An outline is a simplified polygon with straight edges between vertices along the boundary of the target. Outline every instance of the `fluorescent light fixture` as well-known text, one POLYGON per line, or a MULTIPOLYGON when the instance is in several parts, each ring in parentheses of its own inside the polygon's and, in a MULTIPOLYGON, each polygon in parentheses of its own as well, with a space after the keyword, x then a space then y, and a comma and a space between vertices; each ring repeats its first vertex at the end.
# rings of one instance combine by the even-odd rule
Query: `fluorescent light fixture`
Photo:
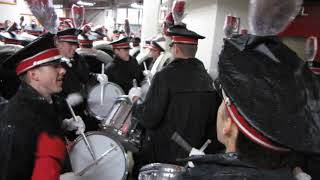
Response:
POLYGON ((140 5, 136 3, 132 3, 131 6, 132 8, 143 9, 143 5, 140 5))
POLYGON ((80 1, 77 1, 78 6, 79 5, 88 6, 94 6, 95 4, 95 2, 87 2, 79 0, 80 1))

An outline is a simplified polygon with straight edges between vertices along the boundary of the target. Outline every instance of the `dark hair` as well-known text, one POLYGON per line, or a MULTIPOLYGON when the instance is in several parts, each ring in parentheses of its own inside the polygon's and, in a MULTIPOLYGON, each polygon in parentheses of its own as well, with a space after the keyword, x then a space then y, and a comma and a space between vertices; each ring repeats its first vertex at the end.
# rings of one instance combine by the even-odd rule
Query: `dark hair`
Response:
POLYGON ((240 158, 244 161, 262 168, 272 169, 282 167, 287 167, 291 166, 292 161, 288 159, 291 159, 291 154, 286 152, 279 152, 273 151, 256 144, 250 140, 244 135, 239 131, 238 137, 237 140, 237 149, 240 154, 240 158))
POLYGON ((176 46, 178 46, 184 56, 189 57, 195 57, 197 50, 197 45, 189 44, 181 44, 177 43, 176 46))

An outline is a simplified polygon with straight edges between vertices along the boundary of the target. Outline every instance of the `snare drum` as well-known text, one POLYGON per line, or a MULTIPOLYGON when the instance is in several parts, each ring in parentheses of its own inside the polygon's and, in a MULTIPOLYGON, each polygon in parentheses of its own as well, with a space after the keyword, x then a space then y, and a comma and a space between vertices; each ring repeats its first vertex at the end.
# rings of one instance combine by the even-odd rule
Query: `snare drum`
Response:
POLYGON ((114 103, 114 104, 109 112, 108 116, 102 121, 100 125, 103 130, 104 131, 119 140, 121 143, 125 148, 125 149, 133 152, 137 152, 139 149, 141 131, 136 128, 137 124, 137 121, 133 121, 132 114, 132 109, 133 105, 131 101, 128 96, 124 95, 123 96, 119 96, 114 103))
POLYGON ((103 86, 99 84, 93 87, 90 91, 88 97, 88 109, 90 114, 98 120, 102 120, 107 116, 115 101, 119 96, 124 95, 124 92, 121 87, 114 83, 110 82, 107 82, 109 83, 103 86))
POLYGON ((110 136, 105 133, 101 132, 89 132, 85 134, 90 145, 94 153, 97 162, 95 163, 88 149, 82 136, 80 136, 75 140, 75 144, 71 148, 69 154, 72 168, 74 174, 81 177, 81 179, 100 180, 122 180, 126 179, 128 172, 128 160, 124 150, 120 143, 116 140, 110 136))
POLYGON ((141 180, 169 180, 174 179, 177 175, 185 170, 184 167, 179 166, 175 165, 159 163, 153 163, 143 166, 140 170, 140 171, 138 179, 141 180))
POLYGON ((119 134, 122 135, 127 136, 131 128, 132 110, 132 104, 130 98, 127 96, 119 96, 115 101, 107 117, 103 120, 101 124, 103 128, 113 128, 118 131, 119 134))

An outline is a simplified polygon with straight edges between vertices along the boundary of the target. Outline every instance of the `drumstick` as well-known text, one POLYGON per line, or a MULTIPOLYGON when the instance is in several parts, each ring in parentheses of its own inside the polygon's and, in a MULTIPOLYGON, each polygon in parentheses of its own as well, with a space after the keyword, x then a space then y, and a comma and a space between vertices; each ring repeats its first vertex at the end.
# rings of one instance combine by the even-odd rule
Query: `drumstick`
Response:
MULTIPOLYGON (((145 70, 148 70, 146 64, 144 60, 143 63, 145 70)), ((148 84, 151 85, 151 82, 149 77, 147 77, 148 84)))
POLYGON ((90 169, 99 162, 104 158, 102 157, 104 157, 108 154, 113 150, 117 148, 117 146, 115 146, 109 149, 105 152, 99 156, 100 157, 95 160, 90 164, 78 173, 74 174, 77 176, 81 176, 87 171, 90 169))
MULTIPOLYGON (((87 148, 89 151, 91 155, 94 160, 96 159, 92 149, 84 133, 85 132, 81 132, 81 135, 83 138, 87 147, 87 148)), ((66 101, 68 107, 73 117, 76 122, 78 121, 75 114, 73 109, 70 104, 66 101)))
MULTIPOLYGON (((100 104, 103 105, 104 103, 104 85, 101 84, 101 89, 100 104)), ((105 65, 106 64, 102 63, 101 68, 101 74, 104 74, 105 69, 105 65)))
POLYGON ((211 141, 209 138, 201 147, 199 150, 202 152, 204 151, 211 142, 211 141))
POLYGON ((189 152, 193 149, 192 148, 177 132, 173 132, 175 133, 172 135, 171 139, 177 143, 179 145, 185 150, 188 152, 189 152))

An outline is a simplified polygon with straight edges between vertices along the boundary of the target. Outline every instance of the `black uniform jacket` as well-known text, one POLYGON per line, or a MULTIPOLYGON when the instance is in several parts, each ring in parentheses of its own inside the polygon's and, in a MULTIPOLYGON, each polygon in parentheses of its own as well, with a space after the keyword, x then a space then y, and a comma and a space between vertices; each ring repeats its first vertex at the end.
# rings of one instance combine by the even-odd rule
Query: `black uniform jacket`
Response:
POLYGON ((0 149, 0 180, 30 180, 33 171, 35 160, 35 155, 38 138, 41 133, 45 132, 50 136, 62 137, 61 132, 61 121, 57 116, 56 108, 54 104, 50 104, 42 97, 30 86, 22 82, 19 89, 6 106, 4 110, 0 115, 0 140, 1 144, 0 149))
POLYGON ((64 64, 64 68, 66 69, 66 74, 64 75, 63 82, 63 93, 67 95, 71 93, 80 92, 85 98, 87 95, 87 84, 89 80, 89 67, 87 63, 83 57, 76 53, 75 54, 74 59, 70 61, 71 65, 71 68, 69 64, 64 64))
POLYGON ((217 93, 214 89, 212 79, 206 71, 202 63, 197 59, 176 59, 155 75, 152 81, 151 86, 147 94, 145 102, 138 109, 141 115, 141 123, 146 128, 147 136, 147 141, 143 146, 143 155, 147 161, 146 163, 156 162, 177 164, 176 158, 185 158, 190 153, 183 149, 174 142, 171 137, 175 132, 179 133, 192 147, 200 148, 208 138, 212 140, 211 147, 206 150, 213 152, 221 145, 217 143, 216 136, 216 114, 221 101, 218 97, 217 93))
POLYGON ((108 77, 108 80, 119 85, 127 95, 129 91, 133 86, 133 79, 137 80, 138 85, 140 84, 144 77, 141 68, 140 68, 136 59, 132 57, 130 57, 129 61, 125 61, 120 59, 119 57, 115 56, 114 60, 108 66, 106 70, 106 73, 108 77))
POLYGON ((225 153, 221 154, 218 154, 201 156, 197 157, 191 157, 196 167, 192 168, 189 168, 184 172, 174 179, 176 180, 295 180, 295 179, 290 168, 263 169, 251 164, 247 163, 239 158, 239 155, 235 153, 225 153))

